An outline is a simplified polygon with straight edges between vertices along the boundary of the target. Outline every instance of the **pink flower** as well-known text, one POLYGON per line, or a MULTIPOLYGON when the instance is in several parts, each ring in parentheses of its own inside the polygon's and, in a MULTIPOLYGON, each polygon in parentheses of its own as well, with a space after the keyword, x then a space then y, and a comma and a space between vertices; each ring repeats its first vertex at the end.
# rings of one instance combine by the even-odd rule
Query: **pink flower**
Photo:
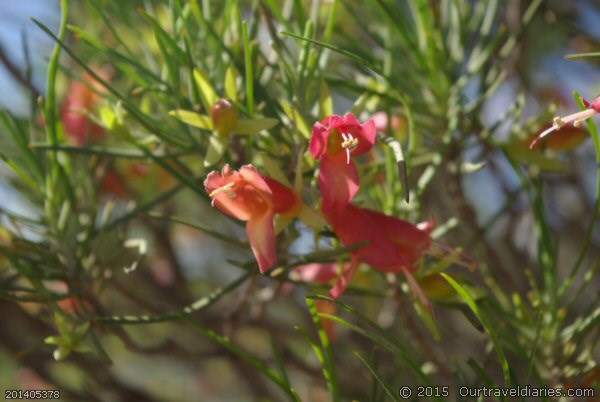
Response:
POLYGON ((261 175, 253 165, 244 165, 237 171, 232 170, 229 165, 225 165, 221 172, 215 171, 208 174, 204 183, 205 188, 212 200, 212 205, 216 207, 222 212, 232 217, 246 222, 247 236, 261 272, 267 272, 277 261, 273 220, 276 213, 288 216, 296 214, 300 208, 300 199, 292 190, 273 179, 261 175))
POLYGON ((345 246, 364 242, 368 244, 352 252, 357 258, 378 270, 385 272, 400 272, 404 268, 413 269, 414 265, 431 245, 429 233, 430 228, 423 230, 407 221, 375 211, 349 204, 346 208, 324 211, 325 216, 336 234, 345 246))
POLYGON ((323 204, 332 207, 336 205, 342 206, 352 201, 359 188, 359 179, 356 167, 351 160, 351 156, 356 156, 368 152, 374 144, 376 137, 376 130, 374 120, 369 120, 361 124, 351 112, 343 116, 335 115, 330 116, 321 121, 314 124, 310 144, 310 152, 315 159, 321 161, 319 180, 319 187, 323 196, 323 204))
POLYGON ((346 163, 349 164, 351 156, 356 156, 368 152, 375 143, 376 133, 375 123, 371 119, 361 124, 352 113, 348 113, 343 116, 336 115, 332 115, 314 124, 310 144, 310 151, 315 159, 320 160, 326 156, 334 157, 341 153, 346 155, 346 163))

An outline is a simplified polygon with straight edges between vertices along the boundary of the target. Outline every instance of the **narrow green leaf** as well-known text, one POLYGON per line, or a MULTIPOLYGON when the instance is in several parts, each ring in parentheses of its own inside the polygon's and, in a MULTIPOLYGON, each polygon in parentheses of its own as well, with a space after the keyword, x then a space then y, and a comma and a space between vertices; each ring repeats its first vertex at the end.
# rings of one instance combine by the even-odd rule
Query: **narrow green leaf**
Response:
POLYGON ((211 135, 209 138, 209 142, 206 153, 204 161, 204 166, 207 167, 215 165, 222 159, 226 149, 228 141, 224 138, 218 135, 211 135))
POLYGON ((340 317, 324 313, 318 314, 322 318, 329 319, 341 324, 358 333, 370 339, 376 344, 386 349, 391 352, 401 360, 406 366, 410 368, 421 381, 426 384, 432 384, 431 380, 423 371, 420 365, 410 352, 403 340, 396 336, 392 336, 388 333, 380 328, 377 324, 350 306, 337 300, 334 300, 328 297, 318 295, 310 297, 313 298, 328 300, 336 304, 346 311, 350 313, 368 328, 351 323, 340 317))
POLYGON ((465 302, 483 325, 493 342, 500 364, 501 365, 506 386, 510 386, 511 380, 509 365, 498 337, 494 329, 481 313, 481 312, 475 300, 465 288, 449 275, 445 273, 439 273, 454 289, 457 293, 465 302))
POLYGON ((320 89, 319 104, 319 109, 321 118, 332 115, 334 110, 333 103, 330 91, 328 85, 324 82, 323 82, 320 89))
POLYGON ((268 130, 274 127, 278 124, 279 120, 272 118, 254 118, 252 119, 240 119, 237 124, 234 130, 235 133, 248 135, 255 134, 263 130, 268 130))
POLYGON ((201 70, 199 68, 195 68, 193 74, 197 88, 201 96, 206 110, 210 111, 213 105, 217 102, 219 98, 216 92, 208 79, 206 74, 201 70))
POLYGON ((224 84, 226 96, 232 101, 237 102, 238 98, 237 83, 238 75, 237 71, 234 66, 230 65, 226 70, 224 84))
POLYGON ((333 351, 331 347, 330 340, 322 326, 318 311, 314 300, 307 298, 306 301, 314 324, 318 333, 321 352, 323 374, 327 383, 328 388, 332 398, 333 402, 339 402, 341 397, 338 386, 336 370, 336 364, 334 360, 333 351))
POLYGON ((291 121, 292 125, 297 128, 300 133, 307 139, 309 139, 311 135, 311 131, 306 121, 300 112, 290 103, 283 99, 280 103, 283 110, 286 115, 291 121))
POLYGON ((388 396, 395 401, 400 401, 399 397, 396 392, 392 391, 392 387, 388 386, 382 378, 378 375, 376 371, 361 354, 355 351, 354 354, 363 364, 369 371, 373 377, 382 387, 388 396))
POLYGON ((252 48, 249 41, 248 29, 247 22, 243 20, 242 25, 242 36, 244 52, 245 72, 246 94, 246 100, 248 112, 251 117, 254 113, 254 78, 252 56, 252 48))
POLYGON ((273 382, 277 386, 294 402, 300 402, 300 399, 295 390, 289 386, 289 384, 276 373, 262 362, 259 358, 235 345, 226 337, 222 336, 211 330, 204 327, 192 320, 188 320, 188 323, 197 329, 198 331, 211 340, 243 360, 250 364, 263 375, 273 382))
POLYGON ((183 122, 192 126, 207 130, 212 130, 213 128, 212 120, 209 116, 190 111, 178 109, 179 110, 173 110, 169 112, 169 115, 174 117, 183 122))
POLYGON ((235 289, 245 282, 253 273, 248 271, 235 280, 228 284, 227 286, 218 288, 205 297, 201 298, 185 307, 177 311, 156 315, 142 315, 102 316, 93 318, 92 321, 118 325, 139 325, 156 323, 184 319, 193 314, 203 310, 211 306, 222 297, 235 289))
POLYGON ((149 214, 150 218, 162 220, 179 224, 198 230, 211 236, 235 246, 242 248, 248 248, 248 243, 244 242, 232 237, 226 235, 212 229, 203 224, 187 222, 180 218, 153 214, 149 214))
POLYGON ((289 36, 296 39, 306 41, 319 46, 332 50, 336 52, 352 59, 358 62, 362 67, 371 72, 377 75, 382 76, 380 66, 376 66, 371 63, 363 58, 347 50, 343 49, 331 44, 308 38, 303 36, 288 32, 282 30, 281 34, 289 36))
POLYGON ((600 52, 590 52, 588 53, 569 54, 565 56, 565 59, 570 60, 575 60, 585 58, 600 57, 600 52))

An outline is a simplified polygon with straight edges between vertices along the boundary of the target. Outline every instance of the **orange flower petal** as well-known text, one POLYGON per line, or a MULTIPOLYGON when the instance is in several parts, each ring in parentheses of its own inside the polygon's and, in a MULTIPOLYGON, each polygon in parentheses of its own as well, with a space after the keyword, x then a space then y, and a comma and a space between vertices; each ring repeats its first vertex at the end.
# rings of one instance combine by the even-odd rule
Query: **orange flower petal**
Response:
POLYGON ((254 216, 247 222, 246 227, 247 236, 261 272, 264 273, 271 269, 276 262, 277 258, 276 256, 275 237, 273 222, 273 215, 269 213, 258 216, 254 216))

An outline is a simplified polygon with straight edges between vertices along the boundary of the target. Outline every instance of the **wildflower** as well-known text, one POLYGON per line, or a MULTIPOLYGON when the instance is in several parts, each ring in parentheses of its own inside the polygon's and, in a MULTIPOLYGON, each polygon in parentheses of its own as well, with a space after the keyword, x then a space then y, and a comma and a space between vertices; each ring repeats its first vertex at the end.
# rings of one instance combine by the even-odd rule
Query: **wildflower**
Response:
POLYGON ((334 231, 345 246, 366 242, 367 244, 352 253, 362 261, 383 272, 399 272, 406 268, 411 269, 432 244, 429 234, 429 229, 424 230, 407 221, 365 208, 358 207, 349 203, 346 208, 324 211, 324 214, 334 231))
POLYGON ((372 119, 361 124, 351 112, 343 116, 332 115, 317 123, 313 127, 310 145, 310 152, 315 159, 320 161, 319 187, 323 196, 323 203, 331 207, 335 205, 342 206, 351 202, 359 187, 359 179, 356 167, 350 157, 363 154, 369 151, 374 144, 376 136, 376 127, 372 119))
MULTIPOLYGON (((68 88, 66 97, 61 110, 61 118, 64 130, 71 143, 78 146, 85 146, 88 142, 98 141, 104 137, 104 129, 90 118, 89 115, 97 106, 101 99, 102 87, 92 76, 86 73, 81 81, 73 81, 68 88)), ((104 68, 98 70, 99 76, 104 79, 110 79, 111 72, 108 69, 104 68)))
POLYGON ((553 120, 552 126, 545 130, 532 141, 529 148, 532 149, 543 139, 554 132, 558 131, 565 126, 570 126, 578 128, 588 119, 599 113, 600 113, 600 96, 591 101, 583 101, 587 109, 562 117, 555 117, 553 120))
POLYGON ((454 259, 456 263, 471 268, 477 263, 458 251, 444 245, 432 241, 430 233, 434 226, 433 221, 427 221, 415 225, 407 221, 375 211, 349 204, 344 208, 336 208, 322 210, 333 230, 346 247, 362 243, 366 244, 352 252, 352 261, 347 267, 330 293, 332 297, 337 298, 343 293, 351 280, 360 262, 368 264, 378 271, 389 273, 401 273, 405 275, 414 294, 421 299, 424 305, 429 304, 425 296, 412 276, 412 272, 416 271, 416 265, 424 255, 454 259))
POLYGON ((338 298, 344 292, 353 276, 360 262, 365 262, 381 272, 406 272, 414 269, 415 264, 427 250, 431 243, 428 230, 423 230, 406 221, 374 211, 356 206, 348 203, 345 207, 336 206, 329 209, 326 206, 323 212, 334 232, 346 247, 362 243, 366 243, 352 252, 352 262, 347 266, 330 293, 333 298, 338 298))
POLYGON ((212 205, 227 215, 246 222, 246 229, 248 238, 261 272, 266 272, 276 263, 274 220, 275 214, 286 216, 297 214, 301 206, 300 200, 293 190, 273 179, 262 175, 251 165, 242 166, 238 171, 232 170, 229 165, 225 165, 221 172, 215 171, 208 174, 204 183, 205 188, 212 200, 212 205))
POLYGON ((335 115, 330 116, 317 123, 313 126, 312 135, 310 143, 310 151, 315 159, 320 160, 326 157, 335 157, 341 154, 345 156, 346 164, 350 164, 351 156, 356 156, 368 152, 375 143, 376 129, 375 124, 372 119, 361 124, 352 113, 348 113, 343 116, 335 115))

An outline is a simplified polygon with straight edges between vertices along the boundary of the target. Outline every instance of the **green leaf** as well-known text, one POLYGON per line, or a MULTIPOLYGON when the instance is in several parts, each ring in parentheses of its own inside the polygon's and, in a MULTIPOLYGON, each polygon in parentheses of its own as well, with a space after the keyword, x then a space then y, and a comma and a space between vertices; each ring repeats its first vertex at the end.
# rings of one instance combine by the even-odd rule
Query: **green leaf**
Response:
POLYGON ((362 67, 371 72, 377 75, 381 76, 381 70, 379 66, 376 66, 371 63, 363 58, 347 50, 338 47, 334 45, 316 40, 292 33, 284 31, 282 31, 281 34, 289 36, 296 39, 306 41, 318 46, 326 48, 348 57, 358 62, 362 67))
POLYGON ((176 217, 151 214, 149 214, 150 217, 156 219, 174 223, 184 225, 207 234, 213 237, 228 243, 234 246, 246 249, 249 247, 248 243, 226 235, 219 232, 203 224, 187 222, 182 219, 176 217))
POLYGON ((330 319, 370 339, 376 344, 386 349, 391 352, 401 360, 406 366, 410 368, 423 383, 431 385, 433 383, 423 371, 418 361, 411 355, 410 350, 402 339, 396 336, 392 336, 387 332, 379 327, 375 322, 363 315, 350 306, 339 301, 323 296, 314 296, 313 298, 328 300, 335 303, 358 319, 360 323, 364 323, 364 327, 350 322, 340 317, 324 313, 319 314, 320 318, 330 319))
POLYGON ((326 333, 321 323, 321 320, 314 300, 307 298, 306 301, 314 324, 317 329, 320 347, 320 353, 317 354, 321 361, 323 374, 327 383, 328 388, 334 402, 340 401, 340 394, 337 381, 336 366, 329 338, 326 333))
POLYGON ((433 314, 433 310, 422 304, 420 300, 416 300, 413 304, 416 312, 419 317, 424 324, 431 333, 436 341, 441 341, 441 334, 436 322, 435 317, 433 314))
POLYGON ((585 58, 600 57, 600 52, 589 52, 589 53, 569 54, 564 57, 568 60, 575 60, 583 58, 585 58))
POLYGON ((376 371, 368 362, 365 358, 355 351, 354 354, 363 364, 369 371, 373 377, 382 387, 389 397, 395 401, 400 401, 400 400, 396 392, 392 391, 392 387, 388 386, 382 378, 378 375, 376 371))
POLYGON ((190 315, 206 309, 216 302, 222 297, 243 284, 253 273, 248 271, 235 280, 223 287, 218 288, 206 296, 199 299, 180 310, 157 315, 139 315, 111 316, 95 317, 94 321, 110 324, 121 325, 139 325, 184 319, 190 315))
POLYGON ((237 87, 238 73, 234 66, 230 65, 226 70, 224 83, 225 91, 226 96, 232 101, 237 102, 238 98, 237 87))
POLYGON ((219 98, 216 92, 208 79, 206 74, 198 68, 195 68, 193 74, 198 90, 202 98, 205 107, 208 112, 219 98))
POLYGON ((268 156, 267 154, 262 153, 258 155, 258 157, 260 163, 266 172, 268 176, 276 180, 289 187, 290 187, 289 181, 285 174, 281 168, 278 162, 268 156))
POLYGON ((252 119, 240 119, 237 124, 234 130, 235 133, 248 135, 255 134, 263 130, 268 130, 276 126, 280 122, 276 119, 272 118, 254 118, 252 119))
POLYGON ((213 128, 212 120, 209 116, 190 111, 178 109, 179 110, 173 110, 169 112, 169 115, 172 116, 185 123, 192 126, 207 130, 212 130, 213 128))
POLYGON ((509 365, 498 337, 494 329, 481 313, 481 312, 475 300, 465 288, 449 275, 445 273, 439 273, 454 289, 457 293, 465 302, 483 325, 490 337, 495 348, 500 364, 501 365, 506 386, 510 386, 511 380, 509 365))
POLYGON ((244 54, 245 73, 246 93, 246 98, 248 113, 253 116, 254 113, 254 78, 252 56, 252 47, 249 41, 248 26, 247 22, 243 20, 242 25, 242 34, 244 54))
POLYGON ((311 131, 306 121, 302 115, 293 105, 283 99, 281 102, 281 106, 283 110, 286 115, 291 121, 292 125, 296 127, 301 134, 308 140, 311 136, 311 131))
POLYGON ((216 135, 211 135, 209 139, 209 143, 205 157, 204 162, 204 166, 207 167, 215 165, 220 162, 225 152, 227 146, 228 140, 220 136, 216 135))
POLYGON ((319 109, 321 118, 332 115, 333 113, 333 103, 331 95, 329 88, 324 81, 321 86, 320 92, 319 103, 319 109))
POLYGON ((300 399, 295 390, 289 386, 288 382, 277 374, 274 370, 270 368, 257 357, 232 343, 230 339, 202 326, 191 319, 187 321, 202 334, 209 339, 227 350, 239 358, 245 361, 254 367, 259 372, 269 379, 285 393, 293 402, 300 402, 300 399))

